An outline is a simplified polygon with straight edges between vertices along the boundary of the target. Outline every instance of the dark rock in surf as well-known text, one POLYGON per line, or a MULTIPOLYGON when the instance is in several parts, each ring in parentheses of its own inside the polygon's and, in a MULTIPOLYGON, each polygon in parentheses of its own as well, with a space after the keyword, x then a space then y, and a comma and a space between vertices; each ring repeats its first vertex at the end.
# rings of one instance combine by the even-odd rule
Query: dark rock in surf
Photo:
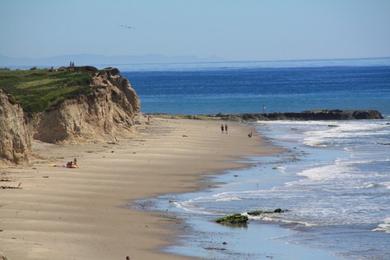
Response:
POLYGON ((375 110, 339 110, 315 110, 299 112, 287 112, 281 113, 277 112, 273 113, 254 113, 232 114, 225 114, 219 113, 215 115, 207 115, 210 117, 215 117, 220 118, 223 120, 232 120, 237 121, 241 120, 246 121, 257 121, 280 120, 302 120, 300 121, 309 120, 350 120, 373 119, 383 119, 382 115, 379 111, 375 110))
POLYGON ((230 215, 216 219, 215 222, 220 224, 234 226, 246 226, 248 221, 248 217, 240 214, 234 214, 230 215))
POLYGON ((272 211, 273 210, 256 210, 247 212, 248 215, 253 216, 259 216, 265 214, 266 214, 283 213, 287 211, 280 208, 278 208, 272 211))

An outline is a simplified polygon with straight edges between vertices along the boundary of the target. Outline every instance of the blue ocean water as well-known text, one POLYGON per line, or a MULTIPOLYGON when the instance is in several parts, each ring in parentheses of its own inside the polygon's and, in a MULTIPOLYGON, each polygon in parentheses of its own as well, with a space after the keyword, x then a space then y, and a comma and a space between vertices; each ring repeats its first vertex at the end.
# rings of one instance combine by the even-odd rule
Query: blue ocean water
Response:
POLYGON ((265 105, 266 112, 276 112, 299 111, 322 108, 335 109, 376 109, 386 114, 390 114, 390 66, 373 66, 361 67, 353 66, 347 67, 340 66, 336 67, 272 68, 233 68, 208 70, 182 71, 152 71, 124 72, 123 76, 127 76, 141 98, 143 112, 180 113, 184 114, 219 113, 262 112, 265 105))
POLYGON ((178 114, 260 112, 266 105, 266 111, 298 111, 321 108, 360 109, 379 109, 386 117, 382 120, 322 121, 282 121, 254 123, 259 133, 274 144, 285 148, 286 152, 269 157, 247 158, 254 163, 252 168, 230 171, 212 178, 218 185, 207 190, 182 194, 170 194, 148 200, 153 205, 151 210, 168 211, 184 220, 185 232, 176 244, 164 249, 169 252, 211 259, 333 259, 337 258, 358 259, 390 259, 390 66, 356 66, 320 67, 273 68, 228 68, 175 71, 149 71, 123 73, 132 83, 141 97, 143 112, 161 112, 178 114), (276 208, 288 209, 284 214, 271 214, 259 217, 251 217, 247 228, 240 229, 221 226, 212 221, 221 215, 260 209, 272 210, 276 208))

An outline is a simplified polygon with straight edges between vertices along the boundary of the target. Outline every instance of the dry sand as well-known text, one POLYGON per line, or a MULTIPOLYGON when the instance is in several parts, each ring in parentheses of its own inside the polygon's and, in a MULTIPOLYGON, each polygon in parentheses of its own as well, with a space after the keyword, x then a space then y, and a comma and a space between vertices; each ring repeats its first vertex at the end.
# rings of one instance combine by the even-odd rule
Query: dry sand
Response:
POLYGON ((12 180, 8 182, 2 181, 0 185, 16 186, 20 182, 22 189, 0 189, 0 249, 10 260, 39 259, 95 259, 124 259, 129 256, 133 259, 172 259, 184 258, 163 253, 157 250, 170 243, 179 229, 178 220, 161 214, 135 210, 129 206, 136 200, 166 193, 190 191, 201 187, 201 177, 227 169, 247 166, 234 161, 246 156, 276 152, 276 149, 264 143, 258 135, 248 139, 250 127, 237 123, 229 123, 229 134, 220 134, 220 121, 206 121, 162 118, 153 120, 151 125, 143 129, 130 140, 120 140, 119 144, 52 145, 41 143, 34 143, 34 152, 42 158, 34 160, 31 167, 0 169, 0 178, 12 180), (53 167, 53 164, 62 164, 74 158, 78 158, 80 169, 68 169, 61 167, 53 167))

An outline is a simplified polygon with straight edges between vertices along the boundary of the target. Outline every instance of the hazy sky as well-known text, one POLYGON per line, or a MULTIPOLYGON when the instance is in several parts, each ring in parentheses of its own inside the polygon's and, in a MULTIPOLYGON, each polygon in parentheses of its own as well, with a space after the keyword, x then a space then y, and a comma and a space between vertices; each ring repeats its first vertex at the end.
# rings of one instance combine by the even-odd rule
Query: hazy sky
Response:
POLYGON ((338 58, 375 57, 390 57, 390 0, 226 0, 117 0, 113 1, 101 0, 24 0, 0 0, 0 54, 15 57, 43 57, 68 54, 136 55, 159 54, 171 56, 190 55, 201 57, 218 57, 234 60, 286 59, 338 58), (121 27, 121 25, 134 26, 133 30, 121 27))

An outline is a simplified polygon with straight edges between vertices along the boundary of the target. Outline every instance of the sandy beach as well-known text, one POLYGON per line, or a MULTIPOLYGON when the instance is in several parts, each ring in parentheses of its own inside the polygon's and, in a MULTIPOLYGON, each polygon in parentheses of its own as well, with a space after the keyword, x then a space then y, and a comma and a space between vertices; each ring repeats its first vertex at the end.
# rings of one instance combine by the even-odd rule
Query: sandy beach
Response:
POLYGON ((229 123, 229 134, 221 134, 219 121, 210 121, 154 118, 150 126, 143 127, 131 139, 121 140, 116 144, 99 143, 95 144, 57 145, 42 143, 34 143, 33 151, 37 156, 29 167, 4 168, 0 170, 2 180, 1 185, 16 186, 20 183, 21 189, 0 189, 0 251, 11 260, 16 259, 124 259, 129 256, 133 259, 172 259, 181 257, 162 253, 158 250, 171 242, 176 232, 180 232, 177 219, 154 213, 139 211, 130 207, 135 200, 167 193, 181 192, 194 190, 208 184, 200 181, 202 177, 229 169, 248 166, 236 161, 246 156, 272 153, 277 151, 255 134, 251 139, 247 136, 252 126, 236 123, 229 123), (62 164, 77 157, 80 168, 70 169, 53 166, 62 164))

